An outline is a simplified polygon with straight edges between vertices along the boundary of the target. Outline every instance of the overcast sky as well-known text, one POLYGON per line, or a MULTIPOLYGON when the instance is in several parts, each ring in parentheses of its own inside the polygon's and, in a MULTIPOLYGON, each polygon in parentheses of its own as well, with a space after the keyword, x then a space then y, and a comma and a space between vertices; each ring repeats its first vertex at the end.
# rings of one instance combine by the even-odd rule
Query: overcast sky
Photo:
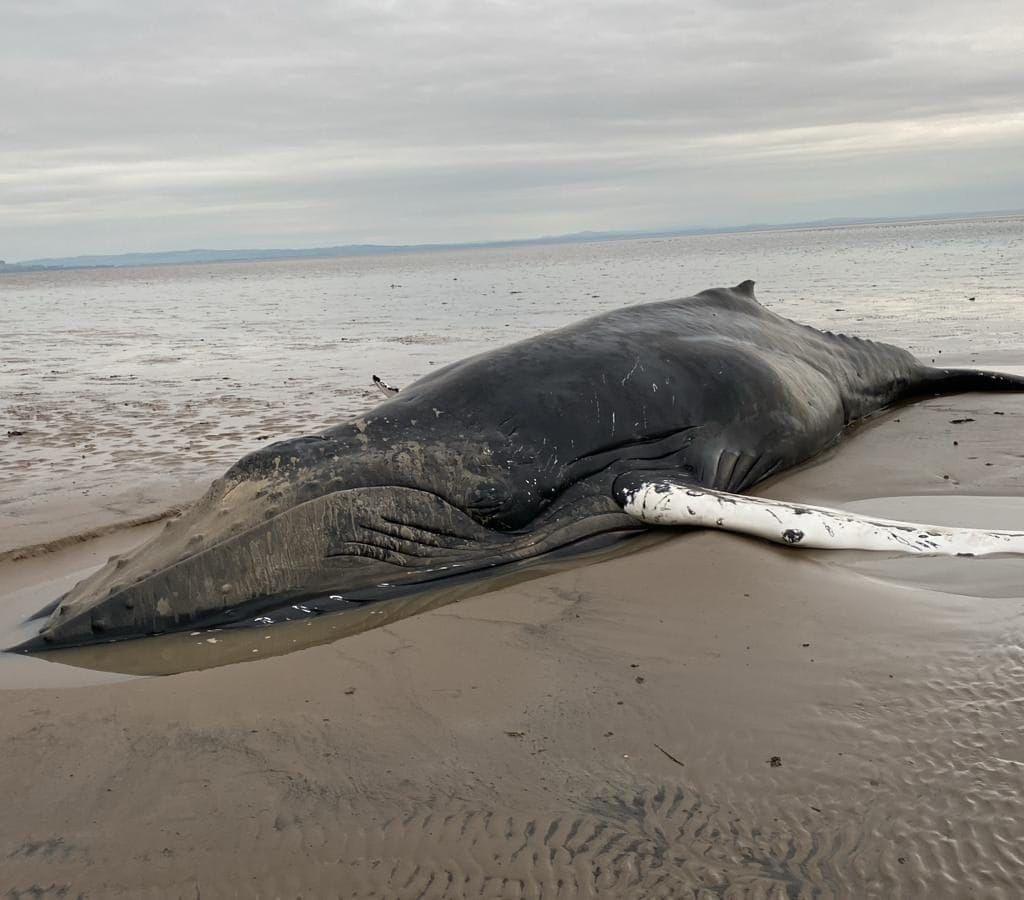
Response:
POLYGON ((266 0, 0 0, 0 259, 163 249, 301 246, 362 242, 405 243, 525 237, 590 229, 643 229, 1024 207, 1024 14, 1019 0, 846 0, 842 3, 751 0, 636 0, 629 2, 434 0, 270 2, 266 0))

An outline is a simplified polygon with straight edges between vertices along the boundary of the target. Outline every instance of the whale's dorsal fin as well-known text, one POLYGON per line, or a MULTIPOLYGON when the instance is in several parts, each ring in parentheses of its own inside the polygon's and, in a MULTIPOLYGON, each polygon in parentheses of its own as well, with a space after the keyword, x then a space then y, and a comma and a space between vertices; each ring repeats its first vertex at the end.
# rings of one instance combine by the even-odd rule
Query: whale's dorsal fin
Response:
POLYGON ((709 490, 678 476, 659 476, 631 485, 615 496, 626 512, 648 524, 715 528, 758 537, 792 547, 900 552, 909 554, 955 556, 980 556, 994 554, 1024 554, 1024 531, 999 531, 926 525, 885 519, 832 509, 709 490))
POLYGON ((756 299, 754 293, 755 281, 748 279, 733 287, 732 290, 736 293, 738 293, 751 299, 756 299))

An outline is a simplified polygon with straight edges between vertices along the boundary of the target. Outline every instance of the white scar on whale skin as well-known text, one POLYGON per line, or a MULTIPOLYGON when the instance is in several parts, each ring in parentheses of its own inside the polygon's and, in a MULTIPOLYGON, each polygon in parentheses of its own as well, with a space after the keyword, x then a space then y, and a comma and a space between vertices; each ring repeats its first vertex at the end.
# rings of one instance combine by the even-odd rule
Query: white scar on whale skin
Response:
POLYGON ((879 518, 833 509, 727 493, 665 481, 651 481, 626 494, 623 506, 626 512, 648 524, 715 528, 754 536, 792 547, 824 549, 884 551, 923 555, 961 556, 981 556, 995 554, 1024 554, 1024 531, 999 531, 926 525, 879 518))

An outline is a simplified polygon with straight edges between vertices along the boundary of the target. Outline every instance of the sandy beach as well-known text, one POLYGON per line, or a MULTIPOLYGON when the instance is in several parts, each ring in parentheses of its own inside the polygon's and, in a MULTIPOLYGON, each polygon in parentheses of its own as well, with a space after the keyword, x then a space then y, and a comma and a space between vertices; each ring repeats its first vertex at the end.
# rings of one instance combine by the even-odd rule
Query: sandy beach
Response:
MULTIPOLYGON (((257 630, 189 653, 173 643, 160 651, 168 670, 247 658, 259 659, 165 677, 139 678, 8 656, 0 662, 8 689, 0 692, 4 811, 0 816, 0 885, 12 896, 677 897, 1016 896, 1024 873, 1024 731, 1018 710, 1024 660, 1024 562, 1018 559, 938 559, 788 550, 724 533, 685 533, 610 559, 583 561, 337 640, 324 633, 270 642, 257 630)), ((958 524, 1019 527, 1024 504, 1024 397, 964 394, 900 408, 862 427, 827 457, 762 487, 764 495, 958 524)), ((6 627, 59 586, 148 535, 150 525, 0 565, 6 627)), ((118 667, 118 653, 95 654, 79 664, 118 667)))

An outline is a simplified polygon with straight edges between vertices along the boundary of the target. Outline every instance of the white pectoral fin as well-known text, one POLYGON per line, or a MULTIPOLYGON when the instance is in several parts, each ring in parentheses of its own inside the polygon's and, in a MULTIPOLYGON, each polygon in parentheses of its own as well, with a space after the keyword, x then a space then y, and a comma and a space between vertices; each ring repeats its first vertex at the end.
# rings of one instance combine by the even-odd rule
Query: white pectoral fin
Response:
POLYGON ((884 551, 926 555, 977 556, 996 554, 1024 554, 1024 531, 999 531, 926 525, 878 518, 839 510, 714 491, 668 478, 652 478, 621 492, 619 499, 626 512, 651 525, 715 528, 754 536, 792 547, 884 551))

